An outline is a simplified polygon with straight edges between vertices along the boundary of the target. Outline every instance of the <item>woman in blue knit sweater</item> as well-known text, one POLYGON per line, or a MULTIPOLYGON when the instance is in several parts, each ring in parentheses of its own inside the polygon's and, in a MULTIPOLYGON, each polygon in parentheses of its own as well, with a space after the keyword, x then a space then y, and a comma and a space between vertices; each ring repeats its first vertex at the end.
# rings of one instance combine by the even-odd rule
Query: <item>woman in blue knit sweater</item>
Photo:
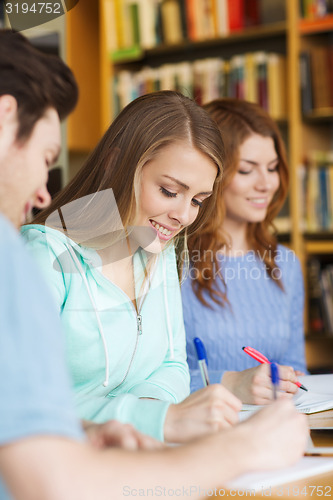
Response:
POLYGON ((271 401, 272 395, 269 366, 260 364, 242 351, 242 346, 250 346, 262 352, 267 358, 276 360, 280 366, 280 390, 292 396, 298 389, 295 383, 298 375, 306 372, 303 329, 303 310, 304 294, 302 273, 298 259, 292 251, 278 244, 274 231, 273 221, 283 205, 288 187, 288 173, 285 148, 277 126, 264 110, 255 104, 234 99, 218 99, 204 106, 217 123, 222 134, 225 147, 225 174, 215 215, 199 233, 189 239, 191 266, 187 277, 182 286, 183 309, 187 339, 188 361, 191 373, 191 391, 196 390, 202 386, 193 340, 197 336, 203 340, 207 353, 209 374, 211 383, 221 382, 245 403, 266 404, 271 401))

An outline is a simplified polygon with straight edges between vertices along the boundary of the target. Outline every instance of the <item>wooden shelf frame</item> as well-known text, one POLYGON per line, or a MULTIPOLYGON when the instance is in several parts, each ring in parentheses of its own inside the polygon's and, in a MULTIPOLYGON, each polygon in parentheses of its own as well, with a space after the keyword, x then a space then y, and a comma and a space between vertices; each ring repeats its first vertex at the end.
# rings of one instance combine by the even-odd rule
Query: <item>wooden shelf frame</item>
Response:
POLYGON ((299 31, 301 35, 310 35, 322 32, 333 31, 333 14, 330 14, 323 17, 312 19, 301 19, 299 22, 299 31))

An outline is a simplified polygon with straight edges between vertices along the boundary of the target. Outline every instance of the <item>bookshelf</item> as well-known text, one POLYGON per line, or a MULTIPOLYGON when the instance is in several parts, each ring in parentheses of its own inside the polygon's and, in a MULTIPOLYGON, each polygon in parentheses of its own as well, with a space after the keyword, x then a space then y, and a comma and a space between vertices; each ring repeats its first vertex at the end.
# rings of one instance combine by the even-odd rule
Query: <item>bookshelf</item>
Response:
MULTIPOLYGON (((313 215, 323 214, 323 205, 331 212, 327 202, 332 206, 333 199, 327 193, 330 184, 328 176, 319 186, 317 195, 321 203, 315 207, 309 207, 309 200, 314 193, 313 184, 316 184, 316 177, 327 173, 330 168, 330 159, 325 163, 325 156, 330 154, 333 149, 333 99, 328 92, 332 87, 331 76, 329 72, 332 64, 331 57, 333 37, 333 13, 328 13, 322 17, 316 17, 311 14, 304 18, 298 18, 295 31, 295 35, 298 53, 308 54, 311 62, 311 76, 310 101, 312 105, 309 110, 304 105, 304 101, 298 100, 295 111, 293 127, 298 130, 298 141, 294 142, 295 158, 299 162, 293 164, 294 171, 300 172, 300 165, 305 161, 309 162, 306 168, 309 181, 311 170, 314 182, 305 191, 300 182, 295 184, 292 193, 298 192, 298 202, 305 196, 308 210, 313 215)), ((330 289, 329 269, 333 261, 333 234, 330 213, 328 219, 323 225, 328 227, 309 227, 309 212, 304 221, 295 208, 294 219, 299 245, 298 252, 302 259, 307 283, 306 320, 307 339, 306 344, 309 368, 332 367, 333 363, 333 341, 332 326, 327 326, 327 316, 331 316, 333 309, 333 298, 330 289), (322 331, 313 331, 311 324, 313 320, 313 306, 316 300, 313 296, 313 290, 309 284, 309 266, 316 265, 320 266, 320 274, 318 278, 320 297, 320 306, 324 309, 325 323, 322 331), (323 275, 325 275, 325 285, 323 275)), ((300 82, 303 75, 299 75, 295 82, 300 82)))
MULTIPOLYGON (((265 24, 245 27, 219 36, 196 39, 183 38, 172 44, 163 43, 143 49, 137 43, 134 48, 126 48, 122 50, 110 50, 116 35, 114 21, 110 20, 110 7, 113 2, 119 4, 120 0, 80 0, 79 4, 67 16, 67 36, 68 40, 67 59, 78 78, 81 91, 79 106, 69 121, 68 147, 73 151, 90 151, 109 125, 115 110, 110 86, 120 71, 136 72, 147 66, 155 68, 165 64, 176 64, 183 61, 192 62, 196 59, 220 57, 227 61, 237 55, 260 51, 281 54, 286 57, 286 93, 287 104, 285 116, 278 121, 289 152, 290 178, 289 209, 289 225, 283 224, 283 241, 293 248, 300 259, 306 276, 307 263, 313 256, 333 261, 333 230, 309 232, 305 226, 303 213, 304 195, 300 179, 305 160, 315 151, 333 151, 333 105, 310 109, 304 114, 300 88, 302 78, 299 58, 301 53, 333 45, 333 14, 328 14, 321 18, 300 18, 300 0, 261 0, 260 4, 267 9, 261 16, 267 20, 265 24)), ((330 336, 309 334, 307 338, 307 360, 310 368, 333 367, 333 342, 330 336)), ((306 312, 306 329, 308 329, 308 306, 306 312)), ((178 0, 166 0, 171 3, 178 3, 178 0)), ((145 4, 151 0, 137 0, 145 4)))

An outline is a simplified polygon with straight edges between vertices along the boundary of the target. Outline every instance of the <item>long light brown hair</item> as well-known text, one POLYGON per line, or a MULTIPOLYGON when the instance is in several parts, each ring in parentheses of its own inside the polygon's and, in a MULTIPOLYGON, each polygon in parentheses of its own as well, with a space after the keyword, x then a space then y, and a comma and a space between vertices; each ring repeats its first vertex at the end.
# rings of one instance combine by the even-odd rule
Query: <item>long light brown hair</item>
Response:
MULTIPOLYGON (((140 177, 143 166, 165 147, 176 142, 189 144, 207 156, 217 168, 217 182, 221 178, 224 155, 223 141, 217 126, 207 112, 190 99, 177 92, 171 91, 160 91, 139 97, 124 108, 111 125, 74 179, 59 193, 50 206, 36 217, 33 223, 51 225, 54 229, 64 230, 63 224, 50 223, 50 215, 59 212, 61 220, 61 209, 72 201, 87 198, 88 211, 84 207, 78 212, 74 210, 66 216, 66 222, 71 228, 71 238, 78 243, 85 242, 86 246, 94 246, 82 229, 88 224, 100 227, 95 233, 106 234, 112 227, 114 214, 106 212, 102 196, 94 205, 93 210, 89 210, 90 196, 112 188, 118 213, 125 230, 132 225, 138 212, 140 177)), ((195 222, 182 232, 176 243, 177 256, 183 254, 186 233, 192 234, 209 219, 216 201, 216 183, 215 181, 213 195, 205 200, 195 222)), ((183 259, 179 257, 178 262, 180 269, 183 259)))
MULTIPOLYGON (((289 178, 286 153, 285 147, 277 125, 263 109, 256 104, 232 98, 223 98, 212 101, 203 106, 217 124, 223 137, 225 156, 224 173, 223 180, 218 187, 217 204, 214 214, 202 227, 200 232, 191 236, 188 241, 188 245, 190 257, 196 268, 195 279, 191 283, 198 298, 204 305, 209 306, 203 295, 206 290, 214 302, 224 305, 227 301, 227 291, 224 285, 224 291, 220 292, 214 284, 214 275, 220 266, 217 256, 217 252, 226 247, 230 239, 223 229, 223 223, 225 216, 225 206, 223 198, 224 189, 229 185, 239 166, 239 150, 244 141, 254 134, 272 138, 278 158, 278 171, 280 179, 280 185, 268 207, 266 218, 261 222, 247 224, 247 240, 249 247, 264 263, 269 277, 283 290, 283 285, 278 275, 274 274, 277 241, 275 228, 273 224, 274 219, 281 209, 287 194, 289 178), (205 256, 210 256, 207 260, 205 256)), ((219 277, 223 279, 222 272, 219 277)))

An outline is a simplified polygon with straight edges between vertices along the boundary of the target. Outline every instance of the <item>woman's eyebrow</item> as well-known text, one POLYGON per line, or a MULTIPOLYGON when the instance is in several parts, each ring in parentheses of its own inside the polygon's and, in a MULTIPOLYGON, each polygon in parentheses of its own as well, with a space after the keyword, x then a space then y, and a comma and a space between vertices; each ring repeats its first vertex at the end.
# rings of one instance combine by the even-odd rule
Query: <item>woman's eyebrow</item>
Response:
MULTIPOLYGON (((249 160, 244 158, 240 158, 240 161, 243 161, 250 164, 255 166, 258 165, 259 165, 259 163, 255 161, 249 160)), ((267 164, 269 165, 271 164, 279 161, 279 159, 277 156, 276 158, 272 160, 267 164)))
MULTIPOLYGON (((163 175, 163 177, 167 178, 173 181, 182 187, 186 190, 189 190, 189 186, 188 186, 177 179, 171 176, 167 175, 163 175)), ((211 195, 213 191, 208 191, 210 192, 201 192, 196 195, 211 195)))

